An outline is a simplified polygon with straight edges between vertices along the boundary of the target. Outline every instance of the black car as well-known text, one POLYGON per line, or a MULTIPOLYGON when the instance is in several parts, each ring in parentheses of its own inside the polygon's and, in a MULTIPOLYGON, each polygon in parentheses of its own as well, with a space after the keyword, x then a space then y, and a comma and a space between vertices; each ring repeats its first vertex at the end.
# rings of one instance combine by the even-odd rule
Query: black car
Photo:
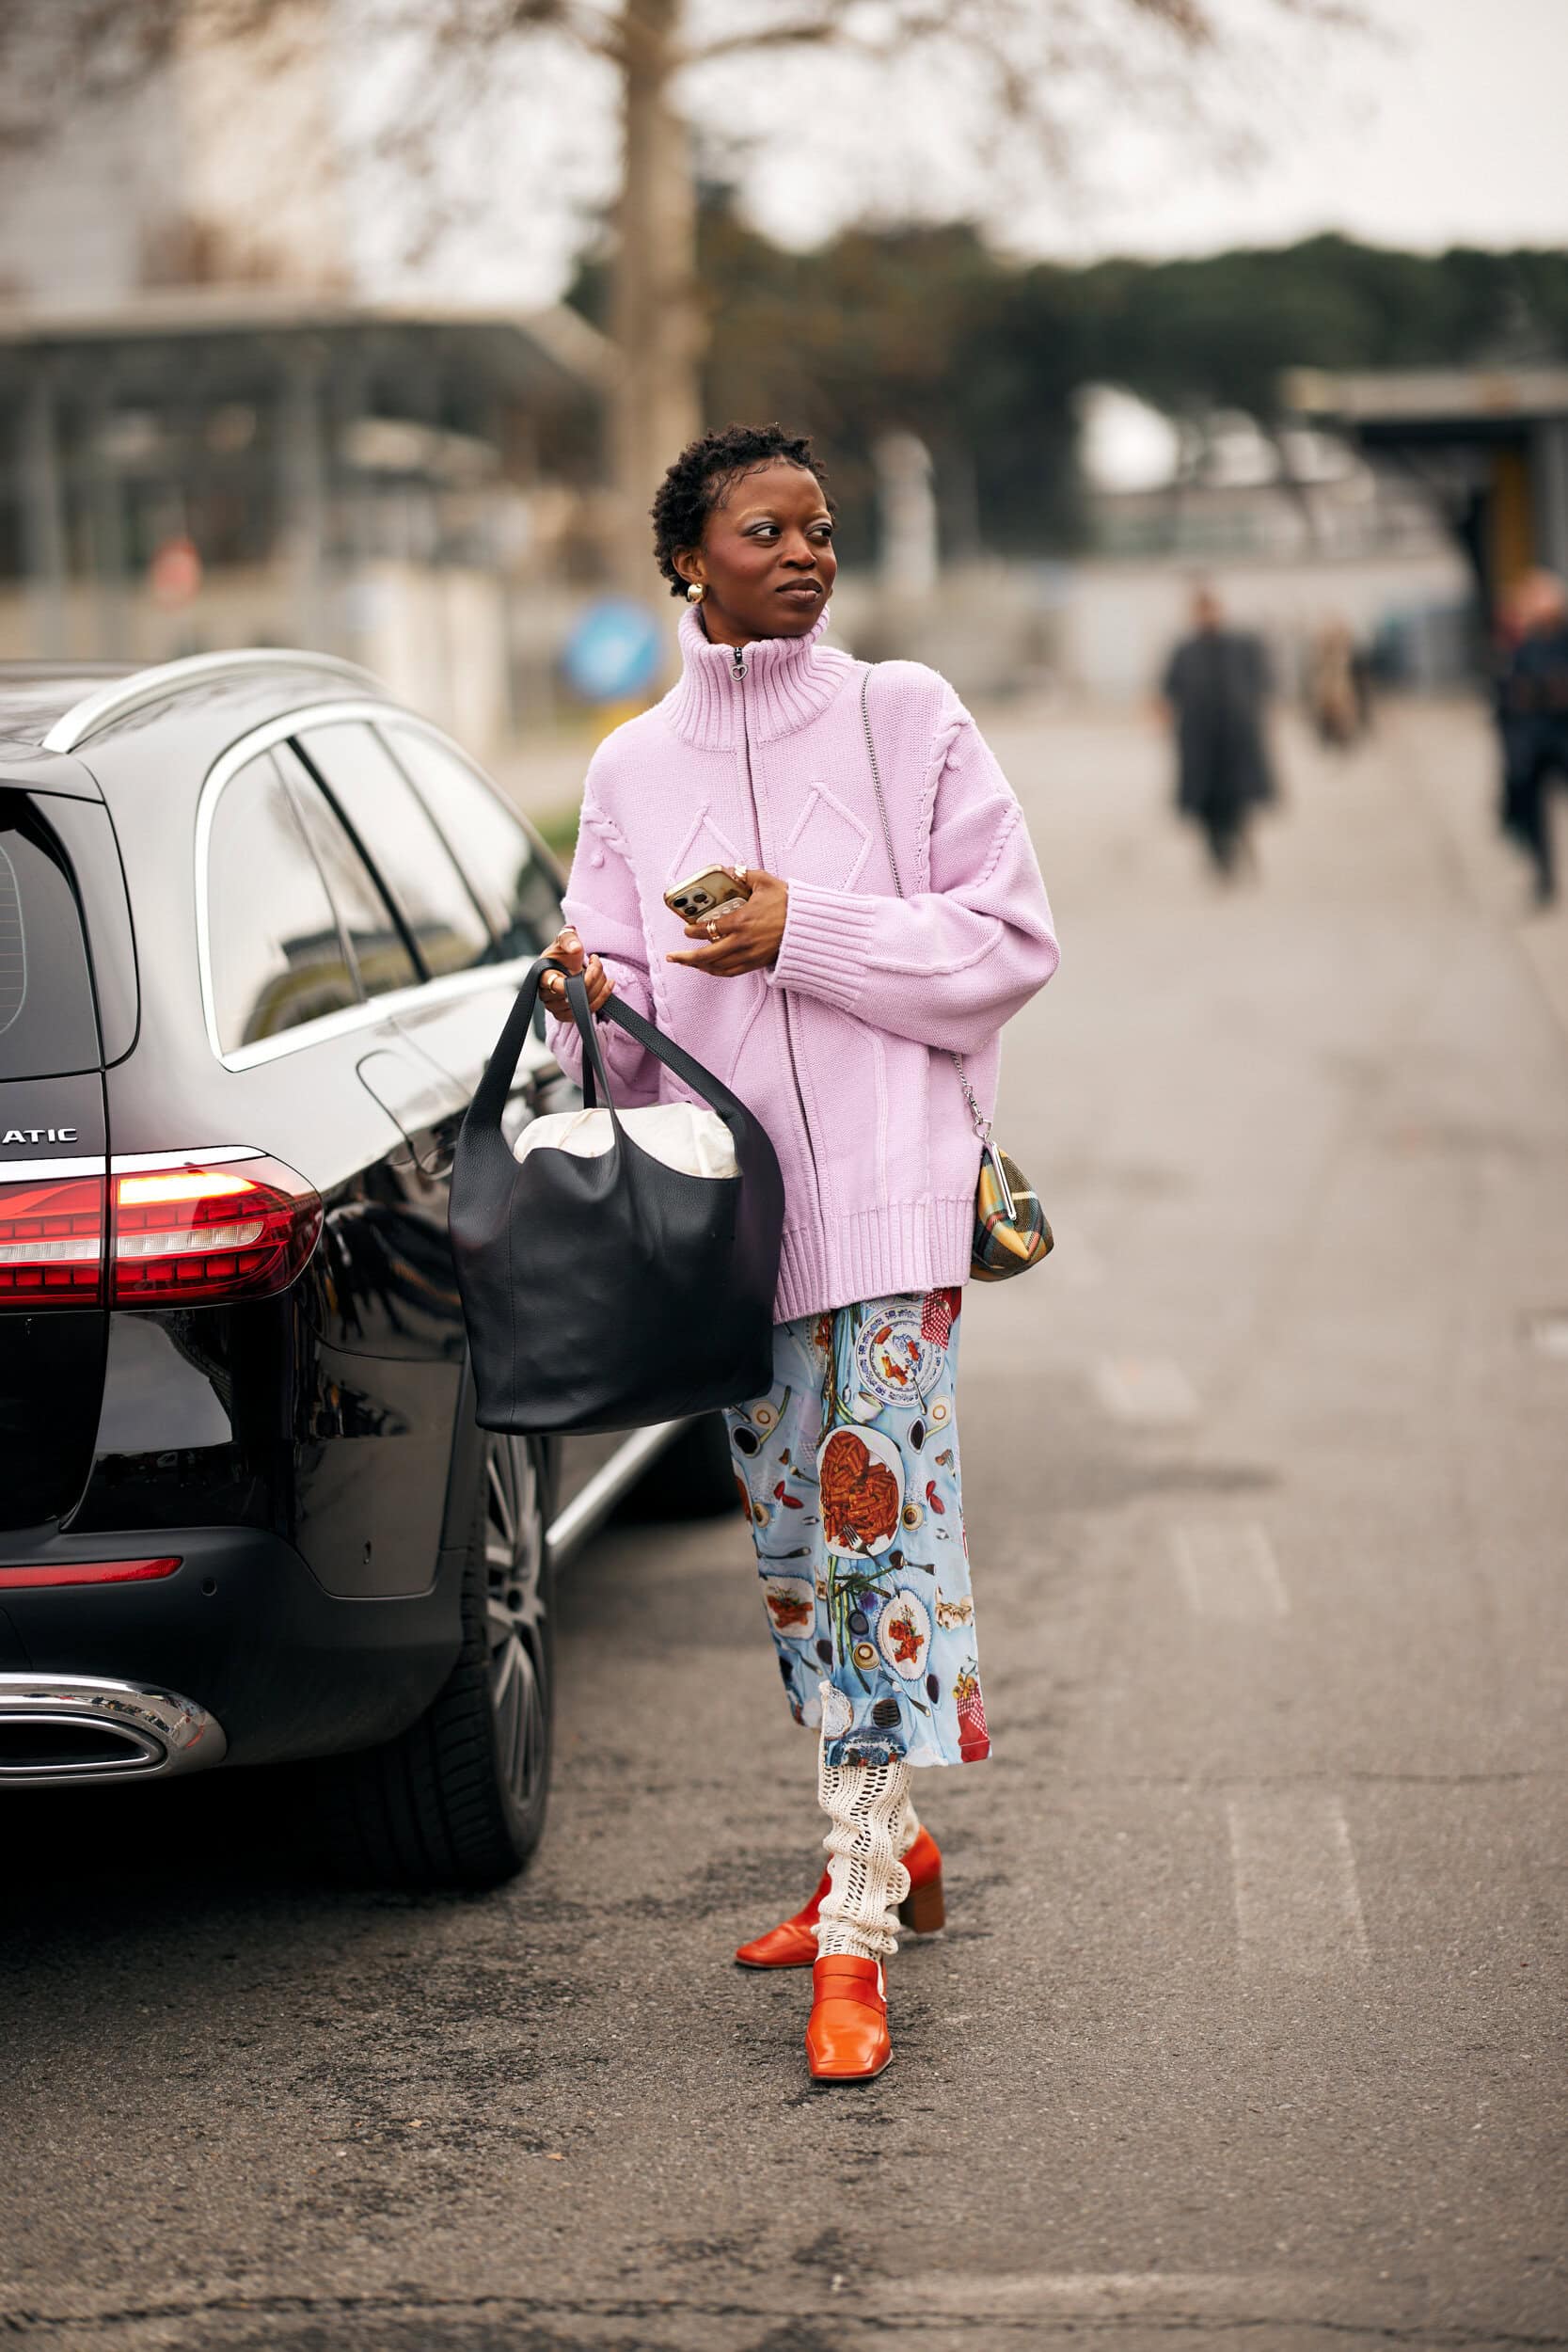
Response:
MULTIPOLYGON (((540 1835, 550 1768, 552 1571, 627 1488, 652 1475, 686 1508, 712 1508, 734 1490, 713 1422, 555 1445, 479 1429, 446 1231, 449 1168, 460 1121, 523 969, 562 923, 560 873, 542 842, 453 743, 346 663, 276 650, 200 657, 137 673, 0 669, 0 1782, 36 1786, 319 1759, 319 1820, 358 1864, 415 1884, 483 1883, 518 1868, 540 1835)), ((513 1121, 577 1101, 539 1034, 516 1072, 513 1121)))

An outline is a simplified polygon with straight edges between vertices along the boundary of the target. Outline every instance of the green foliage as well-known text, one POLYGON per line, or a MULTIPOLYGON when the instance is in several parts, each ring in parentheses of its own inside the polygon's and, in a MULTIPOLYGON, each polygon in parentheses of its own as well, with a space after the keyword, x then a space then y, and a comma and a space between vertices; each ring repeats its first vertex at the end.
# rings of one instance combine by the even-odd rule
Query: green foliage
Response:
POLYGON ((1174 411, 1225 405, 1246 409, 1267 423, 1276 417, 1279 373, 1291 365, 1340 370, 1451 364, 1529 349, 1549 357, 1568 340, 1568 254, 1489 254, 1457 249, 1434 258, 1362 246, 1337 235, 1323 235, 1283 249, 1232 252, 1156 265, 1107 262, 1085 272, 1092 301, 1099 298, 1103 334, 1094 371, 1174 411))
MULTIPOLYGON (((1086 382, 1117 383, 1177 417, 1235 406, 1275 424, 1282 371, 1298 366, 1339 370, 1556 358, 1568 352, 1568 252, 1404 254, 1323 234, 1290 247, 1158 262, 1116 258, 1081 268, 1006 265, 971 226, 849 231, 810 254, 782 250, 744 225, 721 197, 705 205, 701 269, 712 332, 704 389, 709 419, 779 420, 818 440, 842 510, 844 551, 854 560, 869 551, 873 442, 891 426, 915 431, 932 447, 947 546, 1037 553, 1073 545, 1079 524, 1072 396, 1086 382)), ((597 273, 585 272, 578 299, 592 305, 597 273)))
POLYGON ((955 395, 967 350, 1007 274, 971 229, 963 226, 886 232, 849 230, 817 253, 783 252, 720 208, 705 219, 701 259, 713 334, 704 388, 711 416, 799 420, 822 449, 844 516, 843 545, 852 559, 864 555, 871 486, 870 450, 878 436, 895 424, 918 433, 934 451, 938 481, 958 481, 973 439, 967 405, 955 395))

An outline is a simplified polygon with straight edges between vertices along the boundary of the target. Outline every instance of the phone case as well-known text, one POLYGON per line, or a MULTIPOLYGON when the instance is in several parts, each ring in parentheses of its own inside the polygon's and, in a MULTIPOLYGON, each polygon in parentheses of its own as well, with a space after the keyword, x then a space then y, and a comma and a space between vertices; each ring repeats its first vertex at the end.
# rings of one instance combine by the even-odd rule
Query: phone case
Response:
POLYGON ((708 867, 678 882, 664 894, 665 903, 681 920, 693 923, 705 921, 744 904, 749 894, 737 891, 734 874, 723 867, 708 867))

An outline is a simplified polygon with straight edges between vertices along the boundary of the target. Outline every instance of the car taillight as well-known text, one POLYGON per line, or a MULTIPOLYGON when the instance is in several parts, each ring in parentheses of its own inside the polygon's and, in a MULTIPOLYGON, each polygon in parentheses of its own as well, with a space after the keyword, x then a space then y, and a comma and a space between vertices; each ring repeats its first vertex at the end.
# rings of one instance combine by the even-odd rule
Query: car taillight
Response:
POLYGON ((287 1287, 307 1263, 321 1231, 324 1208, 319 1194, 295 1172, 269 1158, 225 1164, 185 1166, 116 1173, 111 1177, 110 1300, 119 1307, 197 1303, 269 1295, 287 1287))
POLYGON ((102 1296, 105 1181, 101 1175, 0 1182, 0 1310, 96 1305, 102 1296))

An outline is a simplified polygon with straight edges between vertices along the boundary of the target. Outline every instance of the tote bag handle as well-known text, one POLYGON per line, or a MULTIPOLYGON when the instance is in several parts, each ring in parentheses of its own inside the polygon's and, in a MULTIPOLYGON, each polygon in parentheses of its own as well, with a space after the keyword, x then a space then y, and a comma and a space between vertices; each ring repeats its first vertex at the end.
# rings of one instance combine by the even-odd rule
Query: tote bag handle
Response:
MULTIPOLYGON (((499 1136, 508 1092, 531 1019, 545 970, 561 970, 565 977, 569 1007, 583 1047, 583 1098, 586 1108, 595 1107, 600 1090, 618 1135, 622 1132, 582 977, 568 972, 559 960, 544 954, 530 968, 470 1103, 464 1128, 474 1135, 488 1128, 499 1136)), ((713 1073, 612 993, 601 1007, 601 1016, 611 1020, 716 1111, 731 1132, 737 1145, 754 1122, 743 1104, 713 1073)))
POLYGON ((465 1131, 476 1134, 485 1128, 499 1133, 509 1089, 534 1011, 542 977, 546 970, 565 971, 564 965, 556 958, 542 954, 531 966, 520 984, 514 1004, 471 1099, 465 1121, 465 1131))

